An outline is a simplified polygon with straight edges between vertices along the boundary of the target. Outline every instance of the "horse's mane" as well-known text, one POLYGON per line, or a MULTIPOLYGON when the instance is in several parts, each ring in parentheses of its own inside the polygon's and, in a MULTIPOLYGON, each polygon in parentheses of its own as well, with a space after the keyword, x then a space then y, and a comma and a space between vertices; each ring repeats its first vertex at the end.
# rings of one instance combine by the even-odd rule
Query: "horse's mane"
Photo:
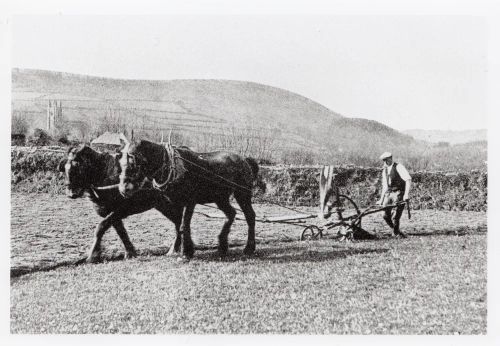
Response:
POLYGON ((161 151, 164 147, 163 145, 146 140, 141 140, 136 143, 135 144, 136 149, 145 152, 151 152, 156 154, 156 152, 161 151))
POLYGON ((165 146, 161 144, 156 143, 146 140, 141 140, 134 144, 136 152, 140 152, 142 156, 148 159, 148 163, 149 162, 156 165, 161 165, 164 159, 165 151, 165 146))
POLYGON ((86 145, 84 145, 78 149, 76 155, 81 155, 86 157, 91 163, 91 169, 90 173, 92 176, 92 180, 98 183, 117 183, 119 179, 119 165, 115 155, 105 152, 98 152, 86 145))

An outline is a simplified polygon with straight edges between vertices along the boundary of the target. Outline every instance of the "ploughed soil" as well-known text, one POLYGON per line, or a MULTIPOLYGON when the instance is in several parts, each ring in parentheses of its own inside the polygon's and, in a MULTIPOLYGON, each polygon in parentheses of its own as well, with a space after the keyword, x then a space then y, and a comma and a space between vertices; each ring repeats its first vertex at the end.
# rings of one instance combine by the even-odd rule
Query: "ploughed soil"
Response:
MULTIPOLYGON (((101 218, 95 213, 89 200, 82 198, 73 200, 61 195, 13 193, 11 197, 11 276, 17 276, 27 273, 75 263, 84 259, 92 243, 94 231, 101 218)), ((439 235, 447 234, 460 236, 464 234, 483 233, 487 230, 487 212, 420 210, 412 211, 412 217, 409 221, 405 210, 402 219, 402 230, 410 236, 439 235)), ((166 254, 175 236, 175 230, 172 223, 155 210, 151 210, 142 214, 129 216, 124 222, 130 237, 140 256, 153 256, 166 254)), ((217 236, 224 222, 223 218, 207 217, 206 214, 221 214, 218 210, 202 205, 196 207, 196 212, 192 222, 192 236, 198 251, 217 248, 217 236)), ((258 222, 256 228, 257 249, 262 244, 298 241, 305 226, 312 224, 322 224, 318 218, 311 218, 294 225, 278 223, 258 222)), ((294 215, 297 211, 307 214, 317 214, 317 208, 305 207, 296 207, 292 210, 275 205, 255 204, 254 208, 258 219, 275 216, 294 215)), ((102 245, 103 251, 102 256, 104 260, 119 259, 123 254, 123 246, 114 229, 110 229, 104 236, 102 245)), ((391 231, 382 219, 382 214, 378 213, 363 218, 362 228, 382 238, 390 236, 391 231)), ((236 219, 229 237, 230 247, 245 245, 247 235, 247 226, 244 220, 236 219)), ((325 232, 324 237, 336 237, 337 229, 330 229, 325 232)))

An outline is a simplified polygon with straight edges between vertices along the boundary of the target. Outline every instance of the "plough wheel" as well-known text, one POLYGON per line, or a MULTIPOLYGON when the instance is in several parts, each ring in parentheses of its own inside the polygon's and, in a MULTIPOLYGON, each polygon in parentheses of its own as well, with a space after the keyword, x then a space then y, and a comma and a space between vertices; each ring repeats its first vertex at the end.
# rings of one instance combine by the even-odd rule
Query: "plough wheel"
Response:
POLYGON ((322 238, 323 236, 322 229, 319 227, 315 225, 310 225, 306 227, 305 227, 301 235, 300 239, 301 241, 308 240, 318 240, 322 238))
POLYGON ((362 218, 360 217, 361 211, 353 200, 349 197, 345 195, 340 194, 334 201, 333 205, 332 214, 333 222, 339 225, 335 228, 337 228, 337 233, 340 241, 345 240, 352 240, 354 232, 361 229, 361 224, 362 218))

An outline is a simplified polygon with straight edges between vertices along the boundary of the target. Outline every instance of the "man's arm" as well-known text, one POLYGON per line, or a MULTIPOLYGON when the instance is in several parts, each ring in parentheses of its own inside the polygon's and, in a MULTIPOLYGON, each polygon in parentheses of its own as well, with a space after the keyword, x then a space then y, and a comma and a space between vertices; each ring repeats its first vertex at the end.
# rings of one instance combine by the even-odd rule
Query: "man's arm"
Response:
POLYGON ((405 182, 405 190, 403 198, 405 201, 409 199, 409 194, 411 187, 411 177, 406 169, 403 165, 399 164, 396 166, 398 173, 400 176, 405 182))
POLYGON ((404 202, 405 201, 409 200, 409 194, 411 187, 411 178, 405 181, 405 192, 403 198, 404 202))
POLYGON ((377 202, 378 205, 382 205, 383 204, 383 200, 385 195, 388 188, 387 184, 387 180, 385 174, 385 170, 383 170, 382 173, 382 189, 381 193, 380 198, 377 202))

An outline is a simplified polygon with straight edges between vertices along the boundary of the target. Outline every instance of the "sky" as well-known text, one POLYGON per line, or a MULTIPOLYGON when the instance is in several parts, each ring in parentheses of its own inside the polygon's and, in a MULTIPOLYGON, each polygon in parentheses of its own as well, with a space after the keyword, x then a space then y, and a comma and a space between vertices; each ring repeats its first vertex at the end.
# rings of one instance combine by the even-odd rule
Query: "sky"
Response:
POLYGON ((363 16, 299 15, 197 15, 151 16, 75 16, 71 15, 29 16, 13 16, 11 28, 11 67, 42 69, 125 79, 221 79, 250 81, 282 88, 307 97, 342 115, 376 120, 399 130, 418 129, 464 130, 487 127, 488 28, 486 18, 478 16, 363 16))

